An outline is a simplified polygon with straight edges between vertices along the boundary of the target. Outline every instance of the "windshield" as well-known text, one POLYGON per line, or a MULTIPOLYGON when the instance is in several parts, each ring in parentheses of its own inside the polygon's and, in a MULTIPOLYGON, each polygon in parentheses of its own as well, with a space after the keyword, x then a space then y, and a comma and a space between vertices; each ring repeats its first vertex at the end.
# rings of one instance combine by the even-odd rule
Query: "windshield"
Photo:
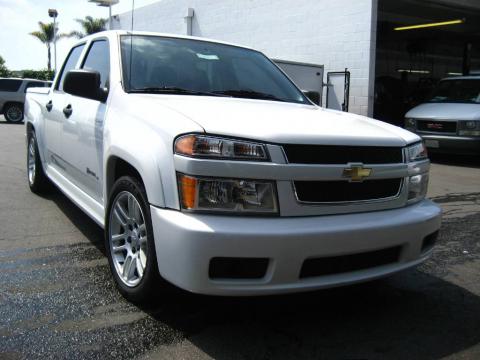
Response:
POLYGON ((121 47, 124 83, 124 87, 127 92, 139 92, 196 95, 223 96, 249 98, 311 104, 306 98, 278 68, 260 52, 238 47, 196 40, 137 35, 121 37, 121 47))
POLYGON ((480 103, 480 79, 459 79, 457 80, 445 80, 440 82, 435 90, 432 97, 428 102, 457 103, 480 103))

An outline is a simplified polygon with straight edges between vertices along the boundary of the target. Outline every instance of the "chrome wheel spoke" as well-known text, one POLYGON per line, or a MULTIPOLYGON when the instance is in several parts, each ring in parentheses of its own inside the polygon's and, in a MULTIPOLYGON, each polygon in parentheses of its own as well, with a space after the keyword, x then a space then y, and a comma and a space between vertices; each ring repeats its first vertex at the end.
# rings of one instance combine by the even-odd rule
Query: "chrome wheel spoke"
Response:
POLYGON ((132 255, 130 265, 128 271, 127 278, 128 280, 132 280, 134 277, 137 265, 136 266, 137 261, 136 257, 133 257, 132 255))
POLYGON ((112 245, 112 248, 114 252, 122 252, 126 250, 128 250, 128 246, 125 244, 121 244, 123 245, 117 245, 119 246, 112 245))
POLYGON ((143 272, 144 270, 143 265, 139 258, 137 258, 136 261, 136 268, 139 278, 143 277, 143 272))
POLYGON ((121 240, 126 240, 127 236, 125 233, 120 234, 112 235, 111 239, 112 239, 113 242, 117 242, 121 240))
POLYGON ((114 213, 121 225, 124 227, 126 226, 129 219, 127 213, 123 207, 120 203, 121 202, 117 202, 114 209, 114 213))
POLYGON ((123 265, 123 274, 122 272, 123 277, 127 280, 129 280, 129 275, 131 270, 133 258, 130 254, 125 260, 125 261, 123 265))

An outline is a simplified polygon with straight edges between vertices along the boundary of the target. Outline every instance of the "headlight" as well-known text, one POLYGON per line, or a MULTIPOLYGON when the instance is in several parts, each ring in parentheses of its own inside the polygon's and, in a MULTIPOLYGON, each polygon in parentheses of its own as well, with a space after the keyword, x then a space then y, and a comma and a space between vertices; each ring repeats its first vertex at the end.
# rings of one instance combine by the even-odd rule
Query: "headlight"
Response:
POLYGON ((419 142, 415 144, 408 147, 407 148, 407 157, 408 162, 412 162, 421 160, 429 158, 428 157, 427 148, 423 142, 419 142))
POLYGON ((414 130, 416 129, 416 125, 415 120, 410 118, 406 118, 405 121, 405 128, 408 130, 414 130))
POLYGON ((428 182, 429 178, 428 173, 425 174, 410 176, 409 181, 408 202, 415 202, 423 199, 426 195, 428 187, 428 182))
POLYGON ((460 121, 459 124, 459 132, 458 132, 460 136, 480 136, 480 121, 460 121))
POLYGON ((218 178, 196 177, 182 174, 178 174, 177 177, 180 196, 181 208, 187 210, 228 212, 249 213, 259 213, 276 214, 278 210, 274 183, 269 181, 255 180, 229 179, 218 178))
POLYGON ((480 124, 480 122, 472 121, 467 121, 463 122, 464 126, 467 129, 471 129, 469 130, 475 129, 477 128, 477 124, 480 124))
POLYGON ((195 157, 199 157, 220 159, 268 161, 268 155, 265 146, 262 144, 240 140, 220 138, 216 137, 201 135, 191 134, 182 136, 176 139, 174 147, 176 154, 195 157))

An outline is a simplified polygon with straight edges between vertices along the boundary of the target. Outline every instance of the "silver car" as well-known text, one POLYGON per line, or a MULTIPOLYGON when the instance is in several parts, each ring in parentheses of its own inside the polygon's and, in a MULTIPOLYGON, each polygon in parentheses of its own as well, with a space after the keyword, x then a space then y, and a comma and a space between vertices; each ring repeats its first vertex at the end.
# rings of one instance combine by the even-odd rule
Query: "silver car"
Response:
POLYGON ((24 106, 26 90, 32 87, 50 87, 52 82, 33 79, 2 78, 0 79, 0 115, 3 114, 7 122, 16 123, 23 121, 24 113, 24 106))
POLYGON ((475 76, 461 76, 442 79, 434 91, 430 100, 410 110, 405 116, 405 125, 406 129, 416 133, 424 139, 426 145, 431 152, 437 152, 480 155, 480 75, 475 76))

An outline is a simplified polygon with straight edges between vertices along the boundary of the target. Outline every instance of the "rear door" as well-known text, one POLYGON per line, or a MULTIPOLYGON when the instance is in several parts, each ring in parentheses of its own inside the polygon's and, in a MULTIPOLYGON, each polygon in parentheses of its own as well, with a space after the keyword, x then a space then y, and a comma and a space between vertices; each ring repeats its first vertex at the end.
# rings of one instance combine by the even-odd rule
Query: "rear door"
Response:
MULTIPOLYGON (((67 163, 67 174, 71 181, 90 196, 100 203, 103 199, 103 189, 102 185, 103 175, 103 128, 106 111, 106 103, 95 100, 69 95, 65 105, 71 110, 71 115, 63 122, 63 131, 65 146, 64 156, 67 163)), ((80 68, 98 71, 100 73, 101 87, 109 89, 110 71, 110 59, 109 44, 107 39, 99 39, 91 43, 81 64, 80 68)))
POLYGON ((63 83, 66 73, 71 70, 76 68, 78 64, 85 45, 83 44, 73 48, 70 52, 66 60, 58 77, 53 90, 48 95, 46 103, 44 104, 45 108, 44 114, 45 123, 44 146, 46 153, 44 154, 46 160, 49 165, 54 167, 64 175, 66 171, 66 163, 62 153, 63 147, 63 124, 66 118, 64 111, 67 99, 69 95, 63 91, 63 83))

